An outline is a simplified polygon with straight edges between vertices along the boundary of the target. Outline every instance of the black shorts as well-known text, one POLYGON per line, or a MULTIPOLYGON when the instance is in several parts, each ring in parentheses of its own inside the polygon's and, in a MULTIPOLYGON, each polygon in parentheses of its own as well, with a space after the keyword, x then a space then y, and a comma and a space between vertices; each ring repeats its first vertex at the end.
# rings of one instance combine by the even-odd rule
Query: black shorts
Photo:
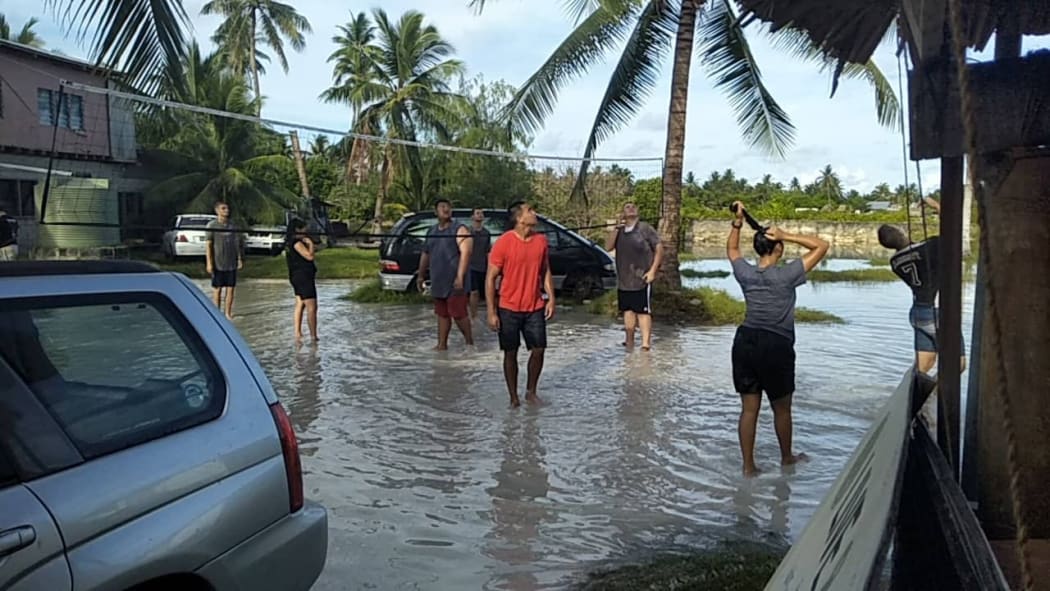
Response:
POLYGON ((317 299, 317 295, 315 281, 315 276, 312 274, 297 274, 290 277, 290 282, 293 288, 293 293, 302 300, 317 299))
POLYGON ((793 394, 795 386, 795 354, 792 341, 784 336, 765 330, 741 326, 737 330, 732 349, 733 378, 736 391, 741 394, 760 394, 764 391, 771 402, 789 395, 793 394))
POLYGON ((620 312, 630 311, 639 314, 651 314, 651 302, 652 288, 651 284, 640 290, 624 291, 626 290, 618 290, 618 303, 620 312))
POLYGON ((471 291, 476 291, 484 295, 486 278, 487 273, 483 271, 472 270, 470 270, 471 291))
POLYGON ((517 312, 499 308, 498 313, 500 321, 499 337, 500 349, 504 351, 517 351, 520 347, 521 338, 523 336, 527 350, 540 349, 545 349, 547 345, 545 312, 544 308, 531 312, 517 312))
POLYGON ((232 270, 228 271, 214 270, 212 275, 212 279, 211 283, 213 288, 228 287, 235 287, 236 285, 237 270, 232 270))

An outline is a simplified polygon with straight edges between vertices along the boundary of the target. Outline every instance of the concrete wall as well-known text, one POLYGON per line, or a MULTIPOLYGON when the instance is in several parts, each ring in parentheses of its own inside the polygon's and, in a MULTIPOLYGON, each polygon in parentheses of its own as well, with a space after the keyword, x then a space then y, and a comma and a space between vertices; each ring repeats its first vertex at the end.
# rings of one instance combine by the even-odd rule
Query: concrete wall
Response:
MULTIPOLYGON (((816 235, 830 242, 832 254, 837 257, 852 258, 868 258, 878 256, 889 256, 890 252, 879 244, 877 238, 877 230, 882 222, 840 222, 796 220, 784 222, 778 226, 788 233, 816 235)), ((691 245, 694 252, 723 254, 731 223, 727 220, 705 220, 693 222, 686 244, 691 245)), ((742 236, 742 246, 750 252, 750 242, 754 233, 746 224, 742 236)), ((800 252, 799 248, 788 246, 787 255, 792 256, 800 252)), ((921 227, 915 227, 916 238, 921 237, 921 227)), ((906 230, 905 224, 895 224, 903 230, 906 230)))

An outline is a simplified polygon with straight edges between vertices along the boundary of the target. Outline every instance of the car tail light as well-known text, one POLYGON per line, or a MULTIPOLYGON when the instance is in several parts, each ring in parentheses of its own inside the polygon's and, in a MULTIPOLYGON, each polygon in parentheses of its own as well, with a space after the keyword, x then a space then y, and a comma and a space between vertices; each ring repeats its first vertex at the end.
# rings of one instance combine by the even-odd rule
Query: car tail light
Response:
POLYGON ((400 271, 400 267, 398 262, 394 261, 386 260, 381 260, 380 263, 382 272, 386 272, 395 273, 400 271))
POLYGON ((189 242, 188 238, 185 234, 179 233, 177 236, 176 241, 179 242, 189 242))
POLYGON ((284 460, 289 493, 290 511, 294 513, 304 506, 304 495, 301 463, 296 436, 290 420, 282 405, 278 402, 270 406, 278 431, 284 460))

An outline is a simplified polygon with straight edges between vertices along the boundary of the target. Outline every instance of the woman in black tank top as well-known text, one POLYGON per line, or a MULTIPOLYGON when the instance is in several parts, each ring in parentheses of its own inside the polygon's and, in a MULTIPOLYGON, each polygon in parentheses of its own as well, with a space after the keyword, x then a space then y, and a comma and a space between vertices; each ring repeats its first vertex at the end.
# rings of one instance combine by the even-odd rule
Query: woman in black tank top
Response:
POLYGON ((304 309, 307 314, 307 320, 312 339, 318 341, 317 320, 317 298, 315 282, 316 266, 314 261, 315 253, 315 244, 306 234, 306 224, 301 220, 294 220, 291 224, 291 231, 287 240, 286 255, 289 277, 296 299, 294 314, 294 325, 295 339, 297 343, 302 341, 302 320, 304 309))

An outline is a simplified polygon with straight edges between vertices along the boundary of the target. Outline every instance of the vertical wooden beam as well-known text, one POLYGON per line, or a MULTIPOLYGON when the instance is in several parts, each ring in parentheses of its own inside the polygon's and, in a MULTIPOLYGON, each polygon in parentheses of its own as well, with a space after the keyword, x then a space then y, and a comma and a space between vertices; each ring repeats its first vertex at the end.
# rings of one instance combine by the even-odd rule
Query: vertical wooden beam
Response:
POLYGON ((938 394, 941 412, 937 420, 938 443, 946 456, 956 479, 960 477, 960 424, 961 313, 962 247, 963 157, 949 157, 941 159, 941 209, 939 251, 939 312, 937 336, 938 352, 938 394))

